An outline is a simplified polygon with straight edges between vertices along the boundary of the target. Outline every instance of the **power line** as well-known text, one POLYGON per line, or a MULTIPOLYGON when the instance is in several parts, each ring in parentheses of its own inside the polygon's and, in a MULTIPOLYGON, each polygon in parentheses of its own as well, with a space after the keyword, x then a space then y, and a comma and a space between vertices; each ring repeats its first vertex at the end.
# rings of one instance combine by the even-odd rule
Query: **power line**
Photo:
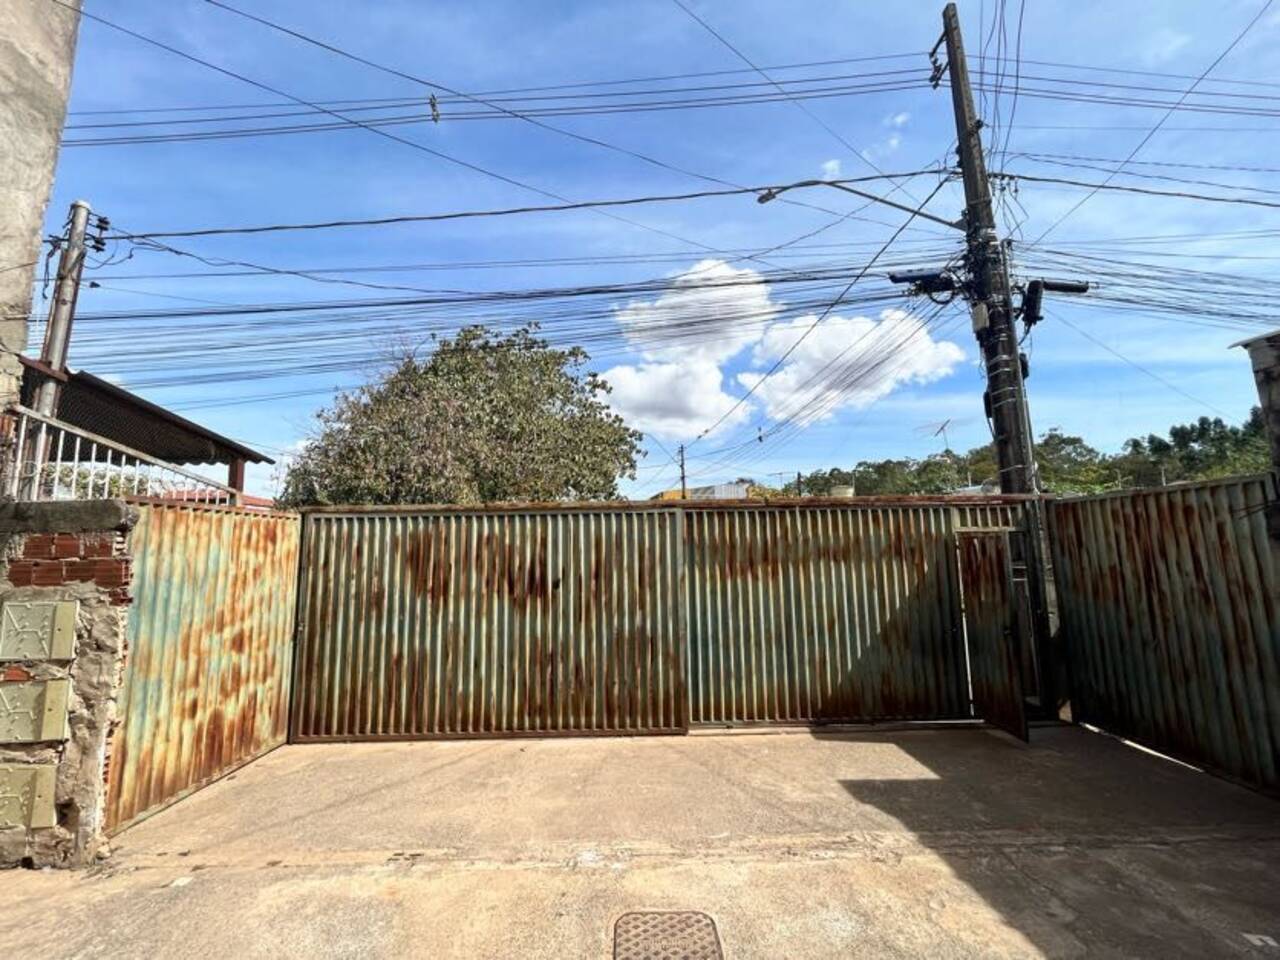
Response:
POLYGON ((928 174, 946 174, 947 170, 935 168, 923 170, 844 179, 836 181, 815 179, 799 181, 789 184, 707 190, 674 194, 659 194, 636 197, 573 202, 569 201, 553 205, 535 205, 485 210, 457 211, 437 214, 403 215, 375 218, 349 219, 300 223, 208 228, 180 231, 156 231, 114 234, 105 238, 111 240, 129 240, 259 234, 286 231, 312 230, 444 221, 590 209, 685 201, 708 198, 736 196, 819 186, 828 186, 884 179, 907 178, 928 174))
MULTIPOLYGON (((1236 36, 1226 48, 1192 83, 1182 95, 1174 106, 1169 109, 1132 150, 1117 170, 1117 173, 1142 150, 1172 115, 1176 107, 1182 104, 1201 82, 1225 57, 1229 55, 1252 28, 1272 6, 1274 0, 1266 0, 1252 19, 1236 36)), ((1108 175, 1106 179, 1056 220, 1036 238, 1035 243, 1040 243, 1063 222, 1071 216, 1110 182, 1116 173, 1108 175)))
POLYGON ((698 179, 724 185, 726 181, 681 168, 662 160, 603 140, 551 125, 499 105, 494 101, 456 90, 434 81, 419 77, 374 61, 286 26, 240 9, 219 0, 205 0, 209 4, 337 55, 396 77, 439 90, 486 106, 549 131, 629 156, 658 167, 698 179))
MULTIPOLYGON (((681 167, 647 154, 600 139, 546 123, 527 114, 514 111, 493 100, 459 91, 441 84, 374 61, 270 20, 242 10, 220 0, 205 0, 212 5, 337 55, 396 77, 441 90, 450 95, 485 105, 513 118, 522 120, 542 129, 622 154, 660 168, 707 182, 733 187, 742 186, 726 180, 681 167)), ((870 164, 878 173, 883 174, 874 164, 870 164)), ((783 91, 779 85, 770 80, 777 89, 783 91)), ((824 210, 828 215, 834 211, 824 210)))
MULTIPOLYGON (((752 73, 752 70, 738 68, 602 80, 564 82, 556 84, 490 90, 470 91, 472 96, 495 96, 507 94, 605 87, 752 73)), ((263 109, 280 106, 291 106, 293 102, 279 103, 267 102, 193 106, 96 109, 68 111, 68 115, 106 115, 128 113, 192 112, 203 110, 263 109)), ((855 57, 774 65, 764 68, 771 70, 790 70, 864 62, 917 58, 924 55, 921 51, 890 54, 867 55, 855 57)), ((317 102, 332 106, 385 102, 386 98, 361 98, 340 100, 317 100, 317 102)), ((416 102, 422 102, 422 98, 416 98, 416 102)))
MULTIPOLYGON (((1042 183, 1057 184, 1086 188, 1091 191, 1086 200, 1101 191, 1109 191, 1196 200, 1201 201, 1264 207, 1269 208, 1280 208, 1280 203, 1245 197, 1224 197, 1181 191, 1161 190, 1150 188, 1109 183, 1109 179, 1099 183, 1063 178, 1046 177, 1027 174, 1015 174, 1001 173, 992 175, 993 178, 1042 183)), ((1050 230, 1046 230, 1037 240, 1031 242, 1030 246, 1037 245, 1050 230)))
POLYGON ((747 401, 781 366, 785 361, 799 346, 844 299, 853 286, 859 281, 941 189, 945 181, 939 183, 911 215, 905 220, 872 257, 849 282, 841 292, 823 311, 808 328, 747 391, 741 398, 712 424, 700 432, 689 445, 696 443, 721 424, 747 401))
MULTIPOLYGON (((565 197, 485 168, 469 161, 458 158, 415 141, 409 140, 319 105, 206 60, 94 14, 87 12, 63 0, 49 0, 55 4, 148 44, 277 96, 328 114, 340 120, 368 130, 380 136, 513 186, 542 195, 566 204, 572 202, 565 197)), ((606 210, 600 210, 601 214, 644 230, 665 236, 709 251, 713 248, 662 229, 631 220, 606 210)))
MULTIPOLYGON (((770 83, 799 109, 859 159, 878 173, 883 174, 883 170, 837 131, 801 102, 791 97, 780 84, 715 29, 681 0, 672 0, 683 12, 700 25, 717 40, 750 68, 770 83)), ((910 196, 901 183, 896 185, 910 196)))
POLYGON ((1160 383, 1181 396, 1228 419, 1232 418, 1231 414, 1212 404, 1187 392, 1176 384, 1126 356, 1057 313, 1048 310, 1044 311, 1054 319, 1064 324, 1078 334, 1145 375, 1160 383))

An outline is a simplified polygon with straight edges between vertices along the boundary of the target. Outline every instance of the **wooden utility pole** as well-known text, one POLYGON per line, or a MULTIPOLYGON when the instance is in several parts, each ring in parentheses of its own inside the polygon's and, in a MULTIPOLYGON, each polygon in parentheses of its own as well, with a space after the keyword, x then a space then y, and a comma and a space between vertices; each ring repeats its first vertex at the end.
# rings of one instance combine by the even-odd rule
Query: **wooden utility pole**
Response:
POLYGON ((965 198, 965 223, 968 271, 973 283, 971 306, 974 332, 983 356, 987 377, 985 401, 994 436, 1001 492, 1018 494, 1038 492, 1032 435, 1004 251, 996 235, 995 217, 982 148, 981 127, 974 105, 956 5, 949 2, 943 12, 944 36, 965 198))
MULTIPOLYGON (((50 309, 41 356, 41 360, 47 367, 60 372, 64 370, 85 259, 87 227, 91 211, 89 204, 81 199, 72 203, 70 211, 70 225, 66 243, 61 252, 53 301, 50 309)), ((60 382, 50 377, 42 379, 36 394, 35 405, 37 412, 46 416, 55 416, 60 382)))

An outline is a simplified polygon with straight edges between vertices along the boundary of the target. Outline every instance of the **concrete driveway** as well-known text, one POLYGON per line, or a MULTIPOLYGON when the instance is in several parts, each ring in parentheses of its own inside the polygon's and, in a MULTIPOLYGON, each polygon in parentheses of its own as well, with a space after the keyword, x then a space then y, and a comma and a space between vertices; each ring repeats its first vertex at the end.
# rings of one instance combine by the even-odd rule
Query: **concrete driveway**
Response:
POLYGON ((739 733, 678 738, 473 741, 290 746, 282 749, 120 835, 110 866, 87 874, 23 871, 0 875, 0 939, 12 956, 77 957, 609 957, 616 918, 635 910, 695 910, 713 917, 727 957, 1280 957, 1280 874, 1280 803, 1081 729, 1036 728, 1030 748, 973 727, 850 733, 739 733))

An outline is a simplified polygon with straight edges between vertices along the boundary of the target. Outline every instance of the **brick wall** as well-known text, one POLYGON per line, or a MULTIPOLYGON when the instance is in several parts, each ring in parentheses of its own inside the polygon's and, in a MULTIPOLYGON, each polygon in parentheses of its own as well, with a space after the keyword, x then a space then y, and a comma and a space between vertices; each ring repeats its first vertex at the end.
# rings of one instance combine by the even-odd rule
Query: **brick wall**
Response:
POLYGON ((113 603, 123 605, 131 602, 128 590, 131 574, 131 562, 126 553, 126 535, 118 531, 100 532, 63 532, 30 534, 23 540, 19 556, 7 563, 7 578, 14 587, 39 586, 58 586, 75 582, 91 582, 109 593, 113 603))
POLYGON ((0 695, 0 734, 0 865, 80 866, 108 853, 104 824, 108 754, 125 664, 131 559, 128 554, 128 532, 137 514, 122 500, 85 502, 0 504, 0 695), (61 619, 61 641, 40 648, 38 630, 18 630, 53 609, 61 619))

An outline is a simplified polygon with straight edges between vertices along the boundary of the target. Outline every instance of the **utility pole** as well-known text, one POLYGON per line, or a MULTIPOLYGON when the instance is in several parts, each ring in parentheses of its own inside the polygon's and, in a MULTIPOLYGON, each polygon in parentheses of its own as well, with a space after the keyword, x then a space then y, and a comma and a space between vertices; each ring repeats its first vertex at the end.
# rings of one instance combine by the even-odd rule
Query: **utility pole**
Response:
MULTIPOLYGON (((53 300, 49 313, 41 356, 41 360, 47 367, 60 372, 65 368, 76 305, 85 260, 86 234, 91 210, 88 202, 77 200, 72 203, 70 211, 70 227, 66 243, 61 252, 53 300)), ((55 415, 60 383, 52 377, 44 377, 36 393, 35 410, 46 417, 55 415)))
POLYGON ((680 473, 681 493, 681 499, 684 500, 688 498, 687 493, 687 487, 685 457, 685 446, 683 443, 678 446, 678 453, 680 473))
POLYGON ((1004 252, 996 234, 995 217, 982 148, 981 127, 974 105, 956 4, 948 3, 943 12, 944 37, 966 205, 964 218, 967 246, 968 272, 973 282, 971 309, 974 332, 983 356, 987 377, 986 404, 995 442, 1000 488, 1003 493, 1023 494, 1038 492, 1031 427, 1004 252))
POLYGON ((796 493, 797 497, 803 496, 802 479, 801 471, 797 470, 796 475, 796 493))

